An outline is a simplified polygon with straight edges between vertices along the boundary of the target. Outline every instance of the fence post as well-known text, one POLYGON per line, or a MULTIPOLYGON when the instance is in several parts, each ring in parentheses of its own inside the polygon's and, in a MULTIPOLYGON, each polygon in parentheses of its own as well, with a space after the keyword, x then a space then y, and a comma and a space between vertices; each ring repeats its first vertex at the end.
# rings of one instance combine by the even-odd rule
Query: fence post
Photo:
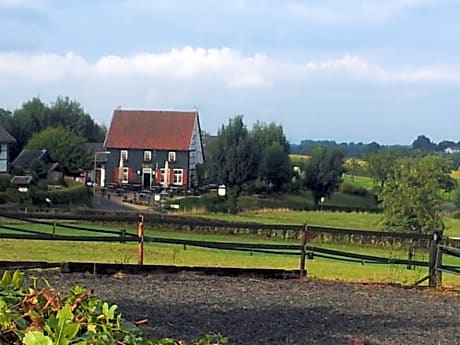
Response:
POLYGON ((408 261, 409 261, 406 267, 409 270, 413 269, 412 268, 412 261, 414 257, 414 247, 413 240, 410 240, 410 243, 408 251, 408 261))
POLYGON ((121 229, 120 232, 120 241, 121 243, 125 243, 126 239, 126 231, 125 229, 121 229))
POLYGON ((138 265, 143 265, 144 249, 144 245, 143 247, 144 241, 144 216, 140 214, 139 213, 138 220, 138 242, 137 251, 138 261, 138 265))
POLYGON ((302 229, 301 240, 301 244, 300 271, 300 279, 302 279, 307 276, 307 271, 305 267, 306 257, 306 248, 305 248, 307 241, 307 234, 308 228, 306 224, 305 224, 302 229))
POLYGON ((438 252, 439 248, 438 249, 438 244, 440 243, 442 238, 440 232, 436 231, 432 233, 432 238, 430 242, 429 253, 429 287, 440 287, 442 283, 442 279, 441 272, 436 269, 436 266, 442 264, 441 260, 440 262, 441 256, 438 252))

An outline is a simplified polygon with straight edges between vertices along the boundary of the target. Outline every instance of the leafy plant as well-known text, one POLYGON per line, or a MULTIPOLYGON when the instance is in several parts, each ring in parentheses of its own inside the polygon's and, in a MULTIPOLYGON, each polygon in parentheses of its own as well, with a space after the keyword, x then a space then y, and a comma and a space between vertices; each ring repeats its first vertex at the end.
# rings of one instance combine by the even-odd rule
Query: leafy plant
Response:
MULTIPOLYGON (((13 273, 5 271, 0 281, 0 344, 51 345, 83 345, 88 344, 99 345, 112 344, 135 345, 185 345, 184 342, 168 338, 157 340, 148 339, 135 324, 123 319, 121 314, 117 312, 117 305, 110 305, 93 295, 93 289, 87 289, 77 286, 70 290, 66 295, 62 296, 51 287, 45 279, 34 278, 31 286, 25 289, 23 275, 19 270, 13 273)), ((208 334, 197 341, 195 345, 227 345, 227 339, 217 334, 208 334)))

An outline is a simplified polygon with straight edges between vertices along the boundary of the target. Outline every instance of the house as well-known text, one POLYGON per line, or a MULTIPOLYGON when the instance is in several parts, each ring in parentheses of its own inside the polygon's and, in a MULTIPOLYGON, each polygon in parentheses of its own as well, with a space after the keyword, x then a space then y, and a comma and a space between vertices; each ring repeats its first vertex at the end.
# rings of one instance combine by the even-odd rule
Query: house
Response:
POLYGON ((7 173, 9 170, 9 147, 10 145, 15 143, 16 141, 14 137, 7 131, 1 126, 0 127, 0 173, 7 173))
POLYGON ((12 171, 16 172, 21 171, 21 175, 24 174, 30 174, 34 172, 34 170, 42 170, 40 173, 50 180, 57 181, 63 179, 64 175, 64 170, 62 166, 52 158, 47 150, 31 150, 23 149, 20 153, 11 164, 12 171))
POLYGON ((106 176, 106 183, 137 186, 144 188, 149 188, 154 186, 188 188, 197 184, 196 165, 204 162, 204 156, 198 110, 186 111, 172 111, 124 110, 118 109, 114 112, 104 145, 105 149, 111 153, 107 155, 106 176))

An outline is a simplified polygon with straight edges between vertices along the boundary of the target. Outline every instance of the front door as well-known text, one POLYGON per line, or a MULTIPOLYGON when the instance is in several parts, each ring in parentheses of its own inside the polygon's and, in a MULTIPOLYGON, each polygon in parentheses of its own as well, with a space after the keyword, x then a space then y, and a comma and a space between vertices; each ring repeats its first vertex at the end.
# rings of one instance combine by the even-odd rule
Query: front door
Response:
POLYGON ((152 168, 143 168, 143 188, 146 189, 150 189, 151 185, 152 168))

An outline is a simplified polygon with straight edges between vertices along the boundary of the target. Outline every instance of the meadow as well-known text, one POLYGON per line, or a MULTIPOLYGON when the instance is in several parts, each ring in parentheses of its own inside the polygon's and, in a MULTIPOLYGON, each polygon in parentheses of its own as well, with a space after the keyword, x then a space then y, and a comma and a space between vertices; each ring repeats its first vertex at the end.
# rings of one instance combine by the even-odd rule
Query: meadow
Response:
MULTIPOLYGON (((83 242, 27 240, 26 241, 3 239, 0 243, 0 260, 64 262, 99 262, 136 264, 136 243, 105 243, 83 242)), ((144 263, 148 264, 224 267, 299 269, 299 256, 241 252, 199 248, 188 246, 145 243, 144 263)), ((312 279, 319 279, 364 282, 397 283, 409 285, 427 275, 427 271, 424 267, 408 270, 403 265, 387 265, 338 261, 315 257, 307 262, 308 276, 312 279)), ((210 215, 203 214, 195 216, 226 220, 271 223, 301 224, 305 222, 317 225, 342 227, 366 229, 375 229, 380 217, 375 214, 320 212, 288 212, 279 210, 267 212, 260 211, 237 216, 224 214, 210 215)), ((242 235, 215 233, 197 233, 182 229, 160 228, 146 225, 145 236, 197 240, 250 243, 276 243, 285 244, 286 240, 253 235, 242 235)), ((311 244, 325 248, 334 249, 356 253, 403 259, 407 258, 407 248, 398 244, 393 246, 369 245, 315 241, 311 244)), ((86 228, 119 230, 123 228, 132 233, 136 233, 136 224, 101 224, 81 223, 86 228)), ((52 233, 52 225, 16 223, 11 225, 26 229, 48 233, 52 233)), ((460 277, 445 273, 443 282, 445 286, 460 286, 460 277)), ((91 235, 91 233, 57 227, 55 233, 65 235, 91 235)), ((419 249, 414 259, 427 261, 427 250, 419 249)), ((458 260, 449 259, 445 262, 454 265, 459 265, 458 260)), ((0 233, 12 233, 11 230, 1 229, 0 233)), ((298 243, 297 239, 289 243, 298 243)))

